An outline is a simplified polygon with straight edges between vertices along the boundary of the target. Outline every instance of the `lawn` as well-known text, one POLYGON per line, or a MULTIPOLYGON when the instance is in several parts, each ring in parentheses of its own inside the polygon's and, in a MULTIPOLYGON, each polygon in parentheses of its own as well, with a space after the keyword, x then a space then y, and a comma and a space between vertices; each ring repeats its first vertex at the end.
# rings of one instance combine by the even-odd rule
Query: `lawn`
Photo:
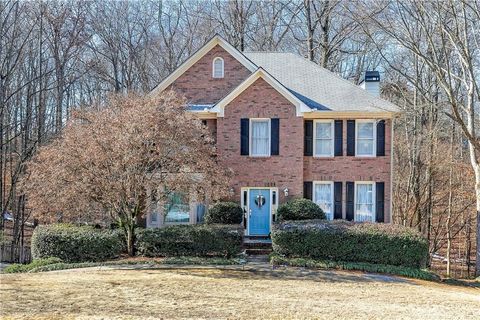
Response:
POLYGON ((480 304, 480 289, 357 272, 333 271, 305 271, 301 269, 291 268, 272 271, 257 271, 218 269, 197 267, 145 269, 131 266, 127 269, 102 267, 27 274, 0 274, 1 317, 5 319, 175 319, 183 318, 246 319, 303 319, 308 318, 387 319, 472 319, 479 316, 480 304))

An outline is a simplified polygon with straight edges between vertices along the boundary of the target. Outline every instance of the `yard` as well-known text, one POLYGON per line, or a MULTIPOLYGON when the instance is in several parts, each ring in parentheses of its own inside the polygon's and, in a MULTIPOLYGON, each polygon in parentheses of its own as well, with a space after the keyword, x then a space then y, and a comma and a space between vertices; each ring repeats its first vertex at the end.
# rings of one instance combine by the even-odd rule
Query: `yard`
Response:
POLYGON ((476 289, 380 275, 338 271, 309 271, 293 268, 288 269, 248 271, 233 267, 229 269, 191 268, 132 269, 110 268, 103 267, 28 274, 0 274, 1 319, 153 319, 200 318, 289 319, 294 318, 399 319, 413 318, 430 319, 471 319, 479 317, 480 303, 480 290, 476 289))

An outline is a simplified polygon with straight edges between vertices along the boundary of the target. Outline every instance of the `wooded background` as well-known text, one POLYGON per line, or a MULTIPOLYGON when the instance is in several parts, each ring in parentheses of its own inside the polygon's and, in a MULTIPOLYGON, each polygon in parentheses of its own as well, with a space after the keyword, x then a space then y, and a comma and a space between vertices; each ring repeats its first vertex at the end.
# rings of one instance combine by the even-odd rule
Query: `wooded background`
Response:
POLYGON ((25 164, 39 147, 46 144, 61 131, 73 110, 101 104, 110 93, 148 92, 214 35, 218 33, 241 51, 285 51, 297 53, 357 84, 365 70, 380 70, 382 79, 382 96, 397 104, 403 112, 395 122, 393 207, 395 222, 416 228, 429 238, 432 257, 432 266, 455 277, 465 277, 473 274, 476 249, 477 212, 480 205, 480 167, 477 153, 480 147, 475 130, 480 99, 480 1, 446 1, 437 3, 406 1, 323 1, 305 0, 239 1, 48 1, 22 2, 2 0, 0 6, 0 208, 11 215, 11 220, 0 219, 5 241, 18 245, 24 242, 25 222, 32 220, 19 182, 24 178, 25 164))

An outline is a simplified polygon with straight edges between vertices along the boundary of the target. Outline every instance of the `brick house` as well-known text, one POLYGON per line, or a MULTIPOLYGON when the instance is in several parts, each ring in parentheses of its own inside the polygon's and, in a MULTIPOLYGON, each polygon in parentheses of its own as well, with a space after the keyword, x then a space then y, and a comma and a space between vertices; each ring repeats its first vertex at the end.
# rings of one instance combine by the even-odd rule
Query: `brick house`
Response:
MULTIPOLYGON (((392 142, 393 119, 398 111, 396 106, 379 98, 379 73, 374 71, 366 73, 362 85, 357 86, 300 56, 289 53, 265 52, 240 52, 219 36, 215 36, 156 87, 151 94, 172 90, 186 97, 189 111, 195 113, 209 128, 216 138, 219 162, 235 171, 235 176, 230 191, 232 198, 241 204, 245 212, 246 235, 268 235, 278 205, 291 198, 302 197, 311 199, 322 207, 329 219, 344 219, 358 221, 391 222, 392 142)), ((204 206, 178 197, 172 197, 170 205, 152 211, 147 218, 147 226, 153 227, 171 223, 197 223, 205 210, 204 206)))

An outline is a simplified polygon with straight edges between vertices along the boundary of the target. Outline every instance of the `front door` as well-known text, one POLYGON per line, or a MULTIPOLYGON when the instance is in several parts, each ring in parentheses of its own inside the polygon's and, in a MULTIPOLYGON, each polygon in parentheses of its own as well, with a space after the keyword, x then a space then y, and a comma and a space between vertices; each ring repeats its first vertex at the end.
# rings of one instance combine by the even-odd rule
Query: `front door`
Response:
POLYGON ((270 206, 271 203, 270 198, 270 189, 249 189, 249 217, 248 221, 249 227, 249 235, 268 235, 270 232, 270 215, 271 211, 270 206))

